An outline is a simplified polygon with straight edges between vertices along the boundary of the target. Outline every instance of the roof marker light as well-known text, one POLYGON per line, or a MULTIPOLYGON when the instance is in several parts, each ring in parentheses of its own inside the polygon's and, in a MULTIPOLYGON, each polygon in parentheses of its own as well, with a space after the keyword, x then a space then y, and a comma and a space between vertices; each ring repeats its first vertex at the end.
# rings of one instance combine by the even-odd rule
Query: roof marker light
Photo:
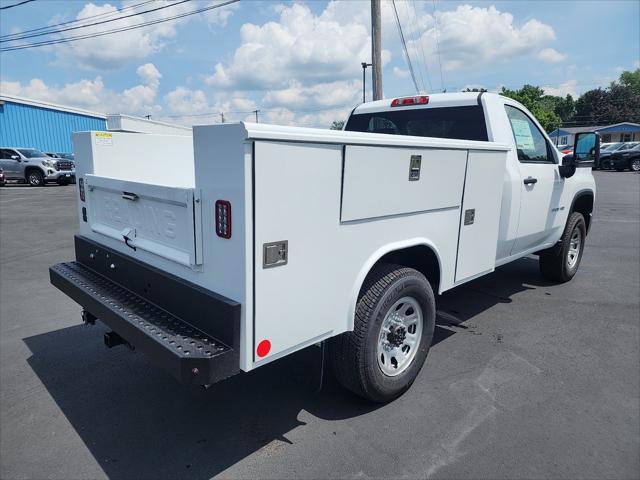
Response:
POLYGON ((391 107, 407 106, 416 105, 425 105, 429 103, 429 96, 419 95, 421 96, 408 97, 398 98, 394 99, 391 103, 391 107))

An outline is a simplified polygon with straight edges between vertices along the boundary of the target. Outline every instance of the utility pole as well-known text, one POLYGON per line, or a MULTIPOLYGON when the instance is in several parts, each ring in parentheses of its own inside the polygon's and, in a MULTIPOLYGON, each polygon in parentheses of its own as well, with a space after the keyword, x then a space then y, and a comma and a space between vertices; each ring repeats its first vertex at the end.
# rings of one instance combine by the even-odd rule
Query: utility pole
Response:
POLYGON ((225 119, 224 112, 222 112, 220 113, 221 117, 221 123, 225 123, 225 119))
POLYGON ((361 64, 363 71, 363 103, 367 102, 366 101, 365 93, 366 91, 366 69, 368 66, 372 66, 372 64, 371 63, 361 62, 361 64))
POLYGON ((257 109, 252 112, 255 113, 255 119, 256 123, 259 123, 258 114, 260 110, 257 109))
POLYGON ((381 19, 380 0, 371 0, 371 19, 372 41, 372 74, 373 96, 373 101, 383 99, 382 80, 381 47, 381 19))

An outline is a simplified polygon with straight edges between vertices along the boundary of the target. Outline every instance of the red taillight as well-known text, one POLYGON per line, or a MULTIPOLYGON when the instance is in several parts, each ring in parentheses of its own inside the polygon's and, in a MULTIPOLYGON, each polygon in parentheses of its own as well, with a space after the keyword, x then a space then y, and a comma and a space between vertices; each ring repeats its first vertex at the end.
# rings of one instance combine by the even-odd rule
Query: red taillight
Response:
POLYGON ((391 102, 391 107, 405 106, 416 105, 424 105, 429 103, 429 96, 416 96, 412 97, 397 98, 391 102))
POLYGON ((85 193, 84 182, 83 178, 79 178, 78 180, 79 192, 81 201, 85 202, 85 193))
POLYGON ((217 200, 215 205, 216 225, 216 232, 219 237, 227 239, 231 238, 231 206, 230 202, 222 200, 217 200))

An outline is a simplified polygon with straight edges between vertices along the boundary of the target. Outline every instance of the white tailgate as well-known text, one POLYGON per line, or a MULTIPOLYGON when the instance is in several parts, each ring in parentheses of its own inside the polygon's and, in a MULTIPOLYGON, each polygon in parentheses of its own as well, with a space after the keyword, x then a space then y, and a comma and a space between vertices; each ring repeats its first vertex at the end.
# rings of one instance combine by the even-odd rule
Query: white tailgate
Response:
POLYGON ((494 270, 499 228, 502 195, 506 157, 506 153, 498 151, 469 151, 460 224, 460 229, 455 279, 456 283, 470 279, 481 274, 490 272, 494 270))
POLYGON ((341 218, 342 222, 395 215, 421 212, 460 206, 467 154, 467 150, 422 149, 382 147, 347 146, 345 154, 343 197, 341 218), (420 159, 419 176, 410 182, 409 176, 412 156, 420 159))
POLYGON ((195 266, 201 264, 201 220, 199 195, 195 189, 170 187, 126 181, 92 175, 85 175, 88 212, 88 221, 93 231, 117 240, 131 248, 144 250, 186 266, 195 266))

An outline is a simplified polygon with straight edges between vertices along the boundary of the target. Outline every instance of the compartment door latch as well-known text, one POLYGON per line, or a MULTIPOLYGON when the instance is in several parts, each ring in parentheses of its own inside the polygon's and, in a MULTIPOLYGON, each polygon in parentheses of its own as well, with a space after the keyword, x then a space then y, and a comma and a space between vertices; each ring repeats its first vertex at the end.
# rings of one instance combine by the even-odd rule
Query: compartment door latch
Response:
POLYGON ((287 239, 282 241, 272 242, 263 244, 263 268, 269 268, 286 265, 288 262, 288 243, 287 239))

